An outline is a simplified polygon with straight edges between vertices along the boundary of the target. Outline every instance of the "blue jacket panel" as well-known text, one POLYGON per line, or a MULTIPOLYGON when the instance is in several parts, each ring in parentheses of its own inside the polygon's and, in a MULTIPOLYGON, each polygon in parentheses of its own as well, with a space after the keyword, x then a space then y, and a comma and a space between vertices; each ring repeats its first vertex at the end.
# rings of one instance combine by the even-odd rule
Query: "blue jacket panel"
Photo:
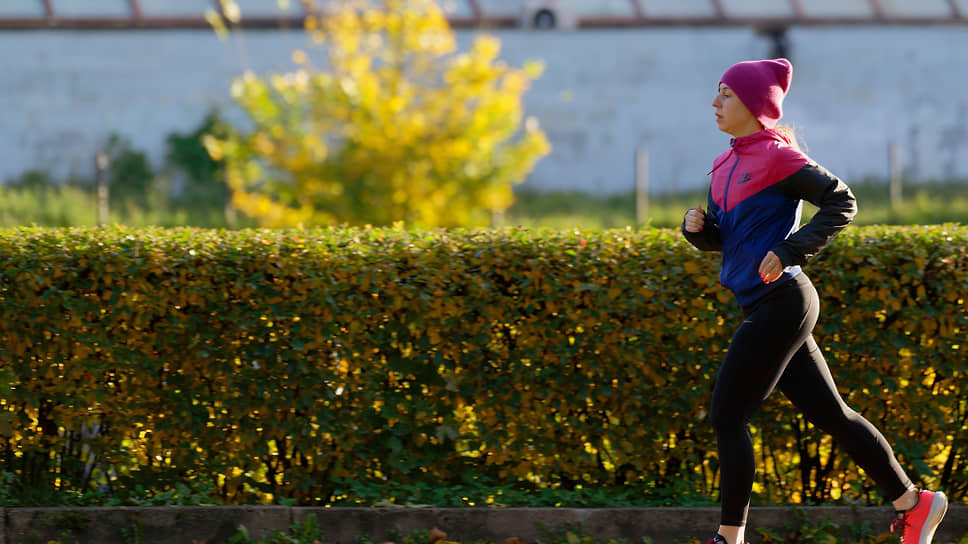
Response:
POLYGON ((800 201, 787 198, 775 184, 738 203, 728 213, 717 207, 716 221, 723 243, 720 283, 733 292, 742 307, 750 304, 783 282, 793 277, 802 270, 796 265, 786 266, 782 276, 775 282, 767 284, 762 281, 758 269, 766 254, 796 231, 800 221, 802 205, 800 201))

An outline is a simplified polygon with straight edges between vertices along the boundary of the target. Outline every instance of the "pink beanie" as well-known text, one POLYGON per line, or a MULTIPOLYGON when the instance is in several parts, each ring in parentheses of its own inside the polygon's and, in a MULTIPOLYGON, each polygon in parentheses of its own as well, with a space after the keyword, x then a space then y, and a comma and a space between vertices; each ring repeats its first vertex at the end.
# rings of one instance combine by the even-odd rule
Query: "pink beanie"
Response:
POLYGON ((774 128, 783 114, 782 103, 791 83, 793 70, 791 62, 784 58, 769 60, 746 61, 735 64, 726 70, 720 81, 731 89, 760 123, 766 128, 774 128))

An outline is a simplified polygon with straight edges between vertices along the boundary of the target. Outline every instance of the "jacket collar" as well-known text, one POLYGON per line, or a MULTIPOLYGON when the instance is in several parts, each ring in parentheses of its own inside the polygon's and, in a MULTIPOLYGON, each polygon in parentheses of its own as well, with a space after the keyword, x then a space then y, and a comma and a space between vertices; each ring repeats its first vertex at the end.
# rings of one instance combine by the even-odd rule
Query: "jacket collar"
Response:
POLYGON ((734 153, 741 154, 743 148, 749 147, 761 142, 774 141, 779 141, 791 146, 792 143, 786 135, 774 129, 765 129, 752 134, 738 138, 732 138, 730 141, 730 150, 715 161, 712 170, 706 175, 711 174, 729 159, 734 153))
POLYGON ((738 138, 731 138, 730 145, 732 149, 739 149, 759 142, 771 140, 776 140, 784 143, 790 146, 791 142, 785 134, 774 129, 765 129, 749 135, 738 138))

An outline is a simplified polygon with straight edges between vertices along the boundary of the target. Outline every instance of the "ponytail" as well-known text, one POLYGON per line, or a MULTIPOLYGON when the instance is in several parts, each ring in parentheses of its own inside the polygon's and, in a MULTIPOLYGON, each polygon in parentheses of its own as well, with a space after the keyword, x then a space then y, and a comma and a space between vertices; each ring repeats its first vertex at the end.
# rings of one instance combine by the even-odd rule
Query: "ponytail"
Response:
POLYGON ((807 148, 805 144, 799 140, 796 130, 793 127, 784 125, 778 125, 773 129, 778 132, 790 140, 792 146, 799 151, 807 152, 807 148))

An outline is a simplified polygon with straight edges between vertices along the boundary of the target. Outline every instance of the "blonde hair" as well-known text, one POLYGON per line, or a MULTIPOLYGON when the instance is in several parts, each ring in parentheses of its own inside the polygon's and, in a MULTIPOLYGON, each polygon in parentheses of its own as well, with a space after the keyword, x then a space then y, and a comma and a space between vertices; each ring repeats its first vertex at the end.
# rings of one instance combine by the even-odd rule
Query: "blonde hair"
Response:
POLYGON ((805 144, 799 137, 795 128, 787 125, 777 125, 773 129, 780 133, 790 140, 794 148, 804 152, 806 152, 807 148, 805 144))

